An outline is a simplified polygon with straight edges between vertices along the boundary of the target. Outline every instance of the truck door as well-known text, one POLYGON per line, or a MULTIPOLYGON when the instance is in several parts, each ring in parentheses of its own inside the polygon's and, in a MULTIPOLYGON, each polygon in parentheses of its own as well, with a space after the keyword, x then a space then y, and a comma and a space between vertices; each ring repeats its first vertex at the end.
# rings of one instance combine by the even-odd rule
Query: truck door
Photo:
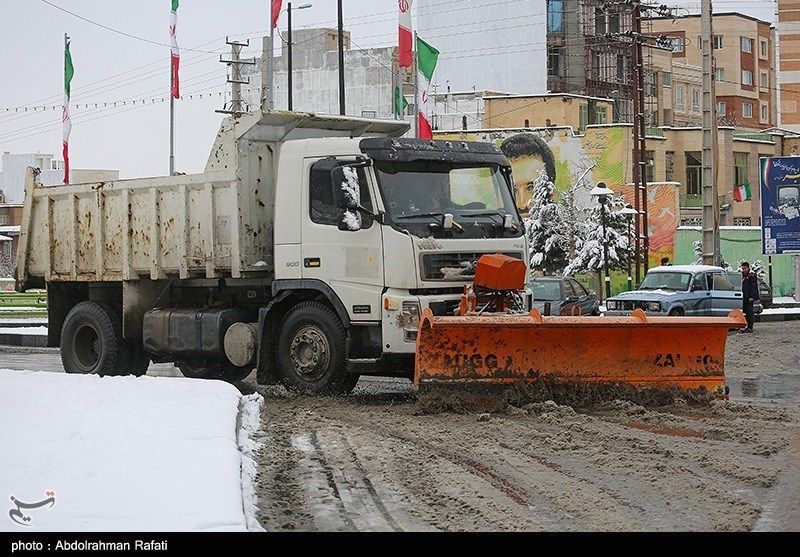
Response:
MULTIPOLYGON (((381 317, 381 300, 384 283, 382 233, 380 224, 362 213, 360 229, 343 229, 344 210, 337 206, 337 195, 333 188, 340 188, 342 184, 335 184, 331 173, 333 169, 355 162, 355 157, 305 159, 305 185, 303 189, 302 266, 302 278, 307 279, 318 279, 329 285, 340 298, 352 321, 379 321, 381 317)), ((360 206, 372 212, 376 206, 372 185, 364 168, 356 168, 359 184, 360 206)))

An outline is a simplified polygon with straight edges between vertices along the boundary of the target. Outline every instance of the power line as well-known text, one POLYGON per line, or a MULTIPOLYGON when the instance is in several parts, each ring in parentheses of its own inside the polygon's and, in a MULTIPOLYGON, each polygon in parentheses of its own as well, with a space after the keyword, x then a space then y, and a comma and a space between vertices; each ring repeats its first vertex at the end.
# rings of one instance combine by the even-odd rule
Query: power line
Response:
MULTIPOLYGON (((120 35, 143 42, 159 46, 171 48, 171 45, 143 37, 138 36, 109 26, 93 20, 71 11, 70 11, 47 0, 42 0, 40 1, 56 9, 88 23, 120 35)), ((213 52, 187 48, 184 48, 185 51, 200 52, 208 54, 217 54, 220 52, 213 52)))

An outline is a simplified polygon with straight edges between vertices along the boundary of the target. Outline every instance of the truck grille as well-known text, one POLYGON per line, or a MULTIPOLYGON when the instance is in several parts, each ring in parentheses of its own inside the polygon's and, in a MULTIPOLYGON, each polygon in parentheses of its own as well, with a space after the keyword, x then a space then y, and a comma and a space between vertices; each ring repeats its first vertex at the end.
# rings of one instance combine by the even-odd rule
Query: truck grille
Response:
MULTIPOLYGON (((468 281, 474 279, 475 266, 480 256, 497 252, 478 253, 474 252, 464 252, 460 253, 431 253, 422 255, 422 279, 428 281, 468 281)), ((502 252, 503 255, 523 260, 521 252, 502 252)))
POLYGON ((631 311, 635 309, 645 309, 645 302, 637 301, 621 301, 616 303, 618 303, 618 309, 623 310, 631 311))

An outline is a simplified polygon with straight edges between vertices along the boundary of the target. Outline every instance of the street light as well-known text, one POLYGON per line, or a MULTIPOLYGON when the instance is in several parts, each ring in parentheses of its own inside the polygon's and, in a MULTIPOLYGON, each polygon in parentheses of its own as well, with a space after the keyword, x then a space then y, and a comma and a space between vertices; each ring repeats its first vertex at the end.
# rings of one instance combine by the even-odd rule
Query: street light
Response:
POLYGON ((631 250, 631 226, 633 217, 639 214, 630 204, 626 204, 624 208, 619 213, 625 216, 627 221, 628 256, 628 274, 627 278, 628 286, 628 291, 632 291, 632 276, 631 267, 632 263, 631 250))
POLYGON ((306 3, 296 7, 292 7, 292 2, 288 2, 286 10, 288 17, 287 41, 288 53, 287 51, 288 59, 288 110, 293 111, 293 69, 292 46, 292 10, 306 9, 312 7, 312 3, 306 3))
POLYGON ((608 246, 606 228, 606 213, 605 206, 608 202, 609 196, 613 196, 614 192, 606 186, 605 182, 598 182, 596 186, 590 191, 590 195, 597 198, 601 209, 601 218, 603 238, 604 266, 605 293, 606 299, 611 298, 611 282, 609 274, 608 259, 608 246))

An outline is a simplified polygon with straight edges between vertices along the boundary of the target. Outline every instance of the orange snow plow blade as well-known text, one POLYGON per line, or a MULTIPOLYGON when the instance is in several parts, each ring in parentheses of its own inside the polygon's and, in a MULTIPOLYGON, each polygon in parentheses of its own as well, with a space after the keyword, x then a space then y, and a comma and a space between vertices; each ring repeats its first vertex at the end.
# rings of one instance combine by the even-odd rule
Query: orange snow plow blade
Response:
POLYGON ((574 383, 595 382, 622 383, 646 387, 678 387, 684 389, 706 388, 711 393, 723 393, 725 348, 728 331, 746 326, 746 319, 740 310, 734 310, 726 317, 652 317, 637 309, 628 317, 544 317, 535 309, 526 315, 492 314, 436 317, 426 308, 420 321, 417 342, 414 385, 417 389, 479 385, 505 385, 542 379, 574 383))

